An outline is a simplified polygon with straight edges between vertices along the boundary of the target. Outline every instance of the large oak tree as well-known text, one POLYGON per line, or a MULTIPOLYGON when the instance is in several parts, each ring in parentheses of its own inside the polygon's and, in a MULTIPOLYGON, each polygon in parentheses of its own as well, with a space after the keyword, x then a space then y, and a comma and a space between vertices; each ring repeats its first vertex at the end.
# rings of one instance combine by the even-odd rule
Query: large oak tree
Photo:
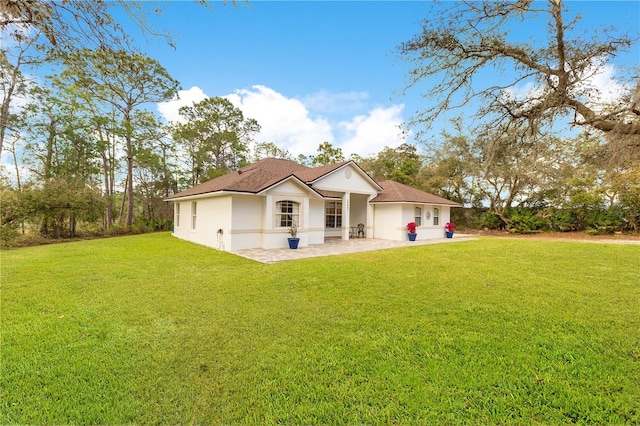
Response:
POLYGON ((637 76, 627 84, 628 91, 615 101, 605 104, 596 102, 598 94, 593 86, 588 84, 589 79, 604 68, 609 60, 635 44, 638 34, 622 34, 614 30, 589 28, 587 33, 579 24, 580 17, 572 15, 562 0, 530 1, 464 0, 450 3, 445 9, 438 8, 423 23, 422 32, 398 47, 400 55, 412 63, 407 88, 435 82, 424 94, 425 98, 436 101, 434 105, 420 112, 414 117, 413 124, 429 125, 439 114, 451 109, 477 105, 476 116, 491 127, 520 127, 524 124, 531 130, 535 131, 554 122, 558 117, 573 117, 574 125, 587 126, 602 131, 618 150, 629 152, 640 157, 640 87, 637 76), (547 23, 547 38, 525 33, 521 25, 523 21, 531 22, 532 27, 547 23), (513 95, 527 83, 536 87, 526 96, 513 95), (486 80, 487 72, 504 78, 486 80))

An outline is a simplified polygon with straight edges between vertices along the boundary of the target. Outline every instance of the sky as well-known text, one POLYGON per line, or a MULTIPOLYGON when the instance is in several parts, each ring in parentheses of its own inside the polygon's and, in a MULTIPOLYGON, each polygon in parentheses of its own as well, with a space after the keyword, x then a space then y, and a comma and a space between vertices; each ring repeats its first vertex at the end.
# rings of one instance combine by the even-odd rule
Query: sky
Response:
POLYGON ((404 141, 401 125, 409 115, 405 101, 400 93, 404 84, 404 66, 395 54, 396 47, 419 31, 419 22, 428 8, 428 4, 417 2, 270 2, 258 1, 236 7, 216 5, 216 10, 208 11, 190 3, 171 2, 158 26, 177 30, 175 51, 155 41, 150 44, 148 54, 159 60, 182 85, 179 101, 160 105, 159 111, 169 120, 177 120, 179 106, 213 96, 227 97, 248 117, 256 119, 263 129, 255 140, 272 142, 294 154, 314 154, 321 142, 328 141, 341 148, 347 156, 353 153, 364 155, 376 153, 386 146, 396 147, 404 141))
MULTIPOLYGON (((178 109, 208 97, 227 97, 248 117, 256 119, 263 129, 255 138, 255 142, 271 142, 295 155, 314 155, 319 145, 326 140, 343 150, 344 154, 372 155, 387 147, 394 148, 405 142, 418 144, 430 138, 437 138, 450 119, 462 114, 469 115, 469 110, 454 111, 436 121, 421 141, 415 140, 416 128, 404 133, 402 125, 432 101, 421 96, 420 89, 430 86, 427 80, 420 87, 404 91, 408 65, 397 56, 397 47, 420 32, 422 20, 428 17, 432 2, 412 1, 270 1, 254 0, 234 6, 220 2, 209 3, 215 10, 210 10, 192 1, 170 1, 160 3, 165 13, 149 18, 157 31, 167 31, 173 34, 174 49, 160 38, 139 36, 135 27, 121 20, 142 52, 159 61, 181 85, 179 99, 156 105, 155 109, 168 122, 179 120, 178 109)), ((578 29, 589 37, 595 28, 612 26, 640 38, 640 1, 567 1, 567 7, 583 17, 578 29)), ((640 44, 636 43, 631 51, 620 56, 593 79, 595 85, 613 96, 625 88, 621 79, 640 64, 640 44)), ((545 38, 546 28, 544 22, 523 22, 511 28, 512 35, 524 38, 545 38)), ((496 84, 506 77, 502 75, 488 73, 486 84, 496 84)), ((523 84, 514 91, 513 96, 520 96, 536 88, 523 84)), ((448 7, 452 3, 445 1, 441 7, 448 7)))
MULTIPOLYGON (((255 141, 272 142, 294 154, 314 155, 319 144, 327 140, 343 150, 344 154, 372 155, 387 147, 394 148, 405 142, 415 143, 416 128, 402 133, 402 125, 431 101, 422 97, 419 89, 404 91, 408 66, 397 54, 397 47, 420 32, 421 24, 431 9, 431 2, 404 1, 252 1, 236 7, 213 2, 215 10, 208 10, 192 2, 175 1, 167 3, 164 15, 152 20, 156 28, 174 33, 175 50, 158 39, 139 39, 142 51, 160 62, 181 85, 180 99, 159 105, 157 110, 169 121, 179 120, 178 107, 210 97, 228 97, 247 117, 256 119, 262 128, 255 141)), ((569 1, 568 7, 582 16, 580 29, 588 33, 598 27, 614 26, 637 36, 640 32, 640 1, 569 1)), ((622 86, 616 80, 626 66, 640 66, 640 47, 636 44, 633 50, 618 58, 596 77, 599 87, 615 92, 622 86)), ((523 37, 545 37, 546 27, 541 22, 525 23, 511 30, 523 37)), ((427 133, 426 138, 436 138, 451 118, 467 112, 455 111, 438 119, 427 133)), ((522 93, 532 89, 523 85, 520 89, 522 93)))

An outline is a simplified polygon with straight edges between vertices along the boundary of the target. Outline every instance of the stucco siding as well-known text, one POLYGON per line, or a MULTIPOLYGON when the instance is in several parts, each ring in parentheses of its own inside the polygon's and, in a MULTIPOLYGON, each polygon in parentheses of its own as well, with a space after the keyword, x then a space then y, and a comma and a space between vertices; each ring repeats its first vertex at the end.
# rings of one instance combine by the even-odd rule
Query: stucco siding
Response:
POLYGON ((250 195, 234 195, 232 198, 232 230, 231 245, 230 250, 238 250, 242 249, 260 247, 262 243, 263 221, 265 197, 250 195))
POLYGON ((393 240, 400 240, 401 235, 397 227, 402 225, 402 205, 396 204, 376 204, 374 207, 374 238, 393 240))
POLYGON ((308 244, 323 244, 325 236, 325 201, 321 199, 309 199, 309 224, 306 229, 308 238, 308 244))
POLYGON ((313 187, 320 189, 341 192, 353 192, 369 194, 377 194, 378 189, 373 185, 371 181, 364 177, 361 172, 351 165, 347 165, 346 167, 324 177, 313 183, 313 187))
POLYGON ((179 226, 174 226, 174 230, 173 235, 179 238, 214 248, 228 250, 231 245, 231 196, 218 196, 220 197, 202 198, 180 201, 180 222, 179 226), (194 205, 196 209, 195 222, 195 229, 194 224, 193 211, 194 205), (219 229, 222 229, 222 234, 217 233, 219 229))
POLYGON ((450 207, 411 203, 394 203, 390 204, 375 204, 374 211, 374 238, 386 239, 399 241, 408 240, 408 234, 406 226, 409 222, 415 221, 415 207, 421 207, 422 213, 422 225, 417 228, 417 240, 426 240, 431 239, 444 238, 444 224, 450 220, 450 207), (439 224, 434 226, 433 219, 433 214, 434 208, 439 208, 439 224), (430 212, 428 221, 426 218, 426 211, 430 212))
MULTIPOLYGON (((276 223, 277 207, 277 202, 287 200, 295 202, 299 204, 298 228, 299 247, 305 247, 311 244, 317 244, 319 239, 318 234, 313 232, 314 227, 314 221, 319 213, 315 211, 319 205, 324 205, 322 200, 313 196, 310 197, 310 190, 295 181, 285 181, 265 192, 265 196, 263 220, 263 232, 260 246, 267 249, 274 248, 283 248, 288 247, 289 228, 281 227, 276 223)), ((319 242, 323 243, 323 239, 319 242)))

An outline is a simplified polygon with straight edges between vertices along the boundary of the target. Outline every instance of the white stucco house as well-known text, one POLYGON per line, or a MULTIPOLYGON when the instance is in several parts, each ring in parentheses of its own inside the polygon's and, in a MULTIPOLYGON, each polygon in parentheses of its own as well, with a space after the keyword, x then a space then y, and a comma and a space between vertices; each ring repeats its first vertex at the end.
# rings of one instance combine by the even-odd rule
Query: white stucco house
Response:
POLYGON ((174 223, 173 236, 221 250, 232 251, 250 248, 288 248, 289 227, 295 223, 298 227, 299 247, 324 243, 326 238, 350 239, 359 237, 395 240, 408 240, 406 224, 412 221, 418 223, 417 240, 444 238, 444 224, 450 220, 450 209, 461 205, 448 200, 393 181, 376 182, 353 161, 312 168, 287 160, 268 158, 171 196, 166 200, 174 203, 174 223))

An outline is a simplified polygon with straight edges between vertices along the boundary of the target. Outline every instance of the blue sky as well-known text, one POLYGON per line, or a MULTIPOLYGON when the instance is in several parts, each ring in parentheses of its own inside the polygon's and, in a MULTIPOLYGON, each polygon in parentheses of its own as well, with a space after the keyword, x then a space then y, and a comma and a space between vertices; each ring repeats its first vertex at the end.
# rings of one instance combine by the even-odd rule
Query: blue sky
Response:
MULTIPOLYGON (((409 1, 263 1, 241 2, 239 8, 214 2, 215 10, 209 10, 191 1, 171 1, 163 3, 164 15, 151 19, 156 29, 174 33, 175 50, 159 39, 138 37, 138 45, 142 51, 159 61, 182 86, 179 100, 159 105, 158 110, 168 121, 176 120, 178 107, 209 97, 220 96, 229 97, 248 117, 257 119, 263 129, 256 142, 270 141, 294 154, 314 154, 319 144, 326 140, 342 148, 346 156, 355 153, 364 156, 377 153, 385 146, 395 147, 406 141, 400 132, 400 125, 429 103, 414 89, 402 94, 407 66, 394 53, 399 44, 410 39, 421 30, 420 24, 431 8, 431 2, 409 1)), ((570 10, 583 16, 578 30, 590 36, 594 28, 613 26, 638 37, 640 30, 640 1, 567 1, 570 10)), ((618 82, 640 65, 640 45, 636 43, 631 51, 615 59, 594 84, 615 92, 621 88, 618 82)), ((546 33, 545 23, 525 22, 512 28, 512 36, 526 38, 544 38, 546 33)), ((465 111, 456 111, 436 122, 429 135, 436 137, 449 120, 465 111)), ((486 79, 505 78, 499 75, 489 75, 486 79)), ((521 92, 533 89, 522 85, 521 92)), ((409 135, 409 142, 417 142, 409 135)))

